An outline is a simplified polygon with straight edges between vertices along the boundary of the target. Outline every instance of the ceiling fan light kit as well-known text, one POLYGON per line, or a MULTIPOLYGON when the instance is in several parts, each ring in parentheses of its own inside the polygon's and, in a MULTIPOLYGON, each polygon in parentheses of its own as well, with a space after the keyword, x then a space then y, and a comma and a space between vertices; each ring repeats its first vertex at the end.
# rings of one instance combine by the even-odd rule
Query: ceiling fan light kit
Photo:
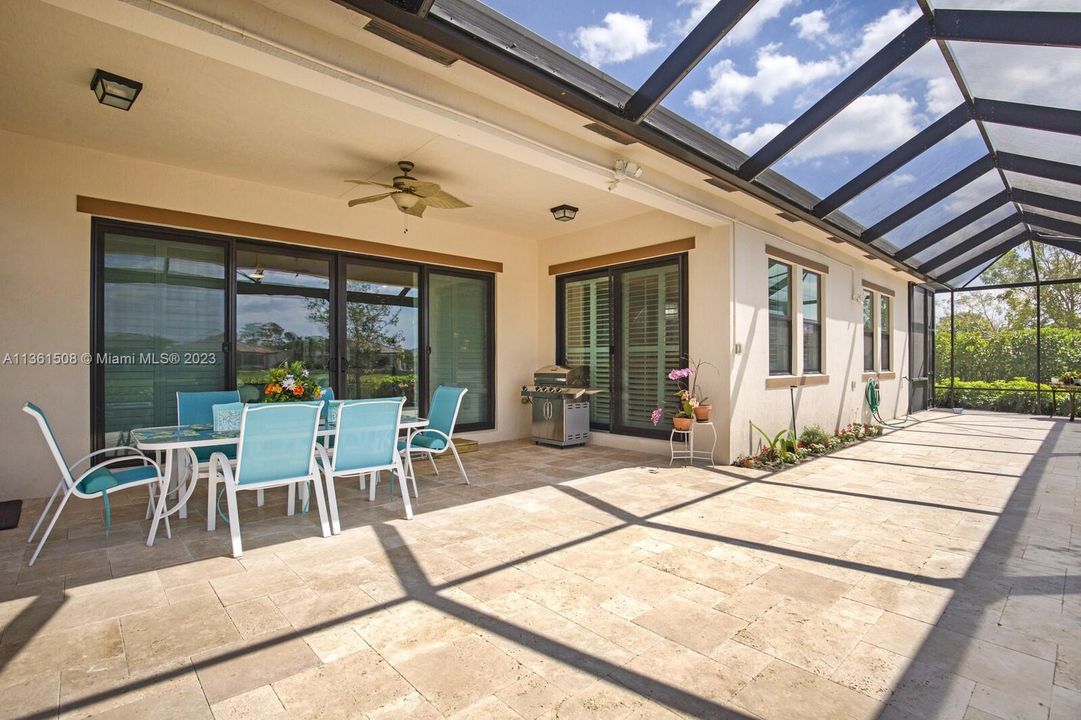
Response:
POLYGON ((436 183, 421 181, 410 175, 415 165, 409 161, 399 161, 398 166, 401 174, 392 179, 392 183, 388 184, 366 180, 350 180, 346 182, 364 185, 374 185, 387 190, 371 196, 354 199, 348 202, 349 207, 378 201, 390 197, 401 212, 420 218, 428 207, 440 209, 460 209, 472 206, 445 191, 436 183))

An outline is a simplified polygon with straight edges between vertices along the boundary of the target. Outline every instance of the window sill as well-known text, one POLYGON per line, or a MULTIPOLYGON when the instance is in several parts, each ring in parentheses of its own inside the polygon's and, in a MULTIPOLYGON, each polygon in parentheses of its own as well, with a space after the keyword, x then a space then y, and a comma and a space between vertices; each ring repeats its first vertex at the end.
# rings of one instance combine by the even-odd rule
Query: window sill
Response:
POLYGON ((783 375, 771 376, 766 379, 766 389, 771 389, 784 388, 796 386, 811 386, 828 384, 830 376, 822 374, 810 374, 801 376, 783 375))
POLYGON ((872 379, 878 379, 879 381, 886 380, 892 380, 896 379, 896 373, 892 371, 886 371, 884 372, 864 372, 861 377, 862 381, 866 382, 872 379))

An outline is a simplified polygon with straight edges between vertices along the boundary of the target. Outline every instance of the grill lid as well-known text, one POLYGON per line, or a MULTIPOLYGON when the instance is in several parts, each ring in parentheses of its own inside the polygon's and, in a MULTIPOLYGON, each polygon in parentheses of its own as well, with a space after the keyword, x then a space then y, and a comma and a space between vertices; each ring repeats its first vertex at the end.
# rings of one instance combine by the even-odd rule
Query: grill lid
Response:
POLYGON ((571 366, 549 365, 536 370, 534 374, 534 384, 540 386, 556 386, 582 388, 588 386, 589 376, 589 368, 585 366, 571 366))

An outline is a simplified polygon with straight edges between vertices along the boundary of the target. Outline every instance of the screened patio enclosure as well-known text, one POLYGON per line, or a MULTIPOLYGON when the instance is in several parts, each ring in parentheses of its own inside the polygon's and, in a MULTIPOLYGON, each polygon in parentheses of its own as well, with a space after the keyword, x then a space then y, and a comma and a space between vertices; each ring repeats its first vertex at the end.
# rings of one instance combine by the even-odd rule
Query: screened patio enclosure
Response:
POLYGON ((933 395, 932 402, 938 406, 1055 415, 1069 414, 1074 407, 1070 394, 1059 388, 1064 378, 1077 377, 1081 368, 1081 255, 1057 245, 1030 241, 1005 253, 963 286, 935 292, 931 322, 933 395))
MULTIPOLYGON (((912 271, 937 289, 961 288, 1010 250, 1034 242, 1072 249, 1081 246, 1081 105, 1073 89, 1081 78, 1081 13, 1075 0, 1022 0, 1006 3, 975 0, 922 0, 894 5, 843 0, 813 18, 835 58, 803 63, 800 71, 817 76, 791 104, 745 89, 767 81, 769 73, 751 76, 740 68, 738 47, 778 14, 775 3, 735 0, 697 4, 700 12, 678 27, 683 39, 647 74, 616 64, 617 79, 599 68, 614 66, 580 40, 544 30, 552 5, 470 0, 342 0, 402 42, 419 43, 451 62, 460 58, 525 87, 592 120, 586 127, 628 145, 640 142, 702 171, 705 182, 725 191, 742 190, 770 204, 783 219, 810 224, 899 270, 912 271), (753 129, 738 118, 757 93, 763 107, 753 129), (865 31, 862 42, 845 44, 844 27, 865 31), (861 134, 896 137, 896 142, 855 142, 861 134), (869 20, 885 11, 892 24, 869 20)), ((755 48, 759 71, 770 61, 796 61, 772 44, 755 48)), ((793 19, 801 38, 810 38, 815 31, 793 19)), ((793 29, 787 29, 784 42, 796 43, 793 29)))

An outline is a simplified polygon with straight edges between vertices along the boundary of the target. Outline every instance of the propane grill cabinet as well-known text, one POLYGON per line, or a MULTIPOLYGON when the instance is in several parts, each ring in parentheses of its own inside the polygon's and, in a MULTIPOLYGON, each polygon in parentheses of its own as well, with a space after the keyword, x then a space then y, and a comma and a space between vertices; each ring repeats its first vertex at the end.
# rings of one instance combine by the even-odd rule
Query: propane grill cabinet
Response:
POLYGON ((587 386, 589 373, 586 366, 567 367, 554 365, 539 369, 534 374, 534 385, 522 387, 521 394, 532 404, 532 434, 534 442, 561 447, 586 444, 590 438, 589 418, 590 412, 589 397, 604 390, 587 386))

